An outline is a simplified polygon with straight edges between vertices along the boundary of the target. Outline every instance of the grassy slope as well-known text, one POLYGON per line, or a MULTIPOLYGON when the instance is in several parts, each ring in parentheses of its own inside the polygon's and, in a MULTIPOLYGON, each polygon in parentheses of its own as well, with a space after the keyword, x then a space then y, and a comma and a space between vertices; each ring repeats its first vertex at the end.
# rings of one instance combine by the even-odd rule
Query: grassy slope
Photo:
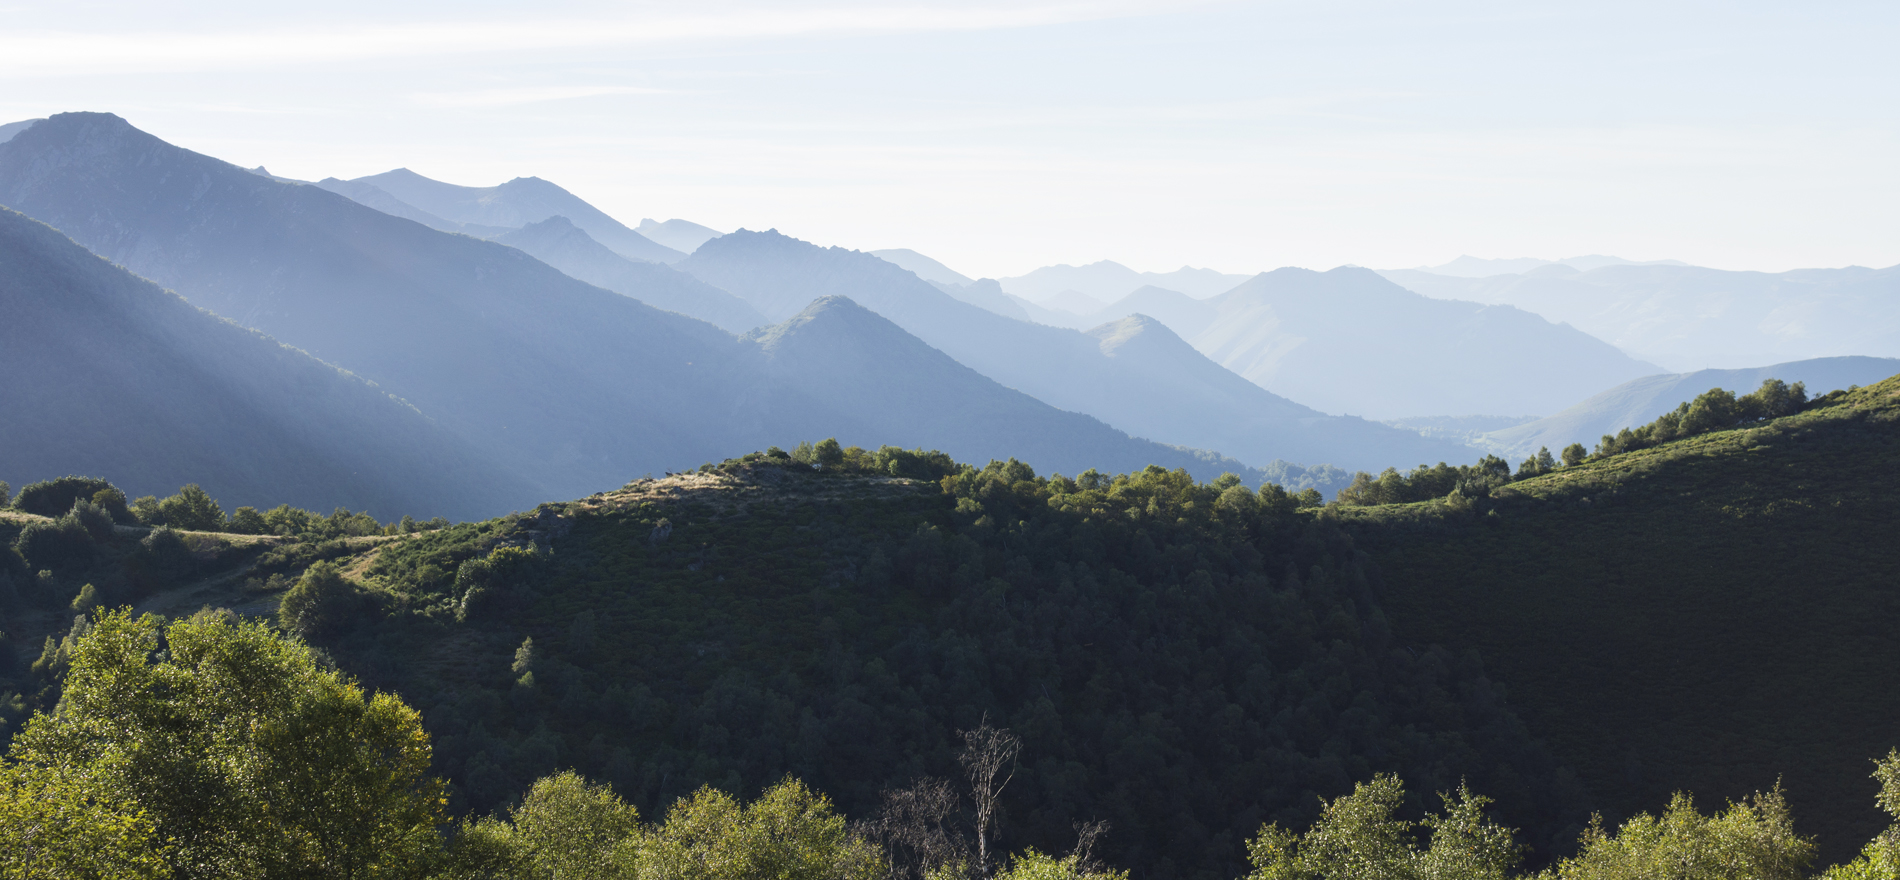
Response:
POLYGON ((1900 376, 1850 394, 1841 402, 1760 427, 1706 435, 1513 484, 1495 512, 1450 513, 1440 502, 1344 511, 1394 587, 1386 597, 1397 635, 1406 641, 1476 647, 1511 691, 1514 706, 1614 815, 1659 808, 1671 790, 1685 789, 1715 803, 1784 781, 1801 828, 1820 835, 1825 862, 1845 857, 1880 827, 1868 761, 1900 743, 1900 503, 1900 376))

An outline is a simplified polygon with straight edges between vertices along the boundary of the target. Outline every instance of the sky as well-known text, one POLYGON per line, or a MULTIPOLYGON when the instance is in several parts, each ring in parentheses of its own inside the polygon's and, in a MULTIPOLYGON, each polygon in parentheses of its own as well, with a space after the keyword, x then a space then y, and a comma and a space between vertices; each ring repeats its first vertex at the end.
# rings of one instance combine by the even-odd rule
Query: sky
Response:
POLYGON ((1072 2, 950 3, 330 2, 323 4, 98 2, 0 3, 0 123, 70 110, 109 111, 174 144, 296 179, 349 178, 404 167, 447 182, 486 186, 524 175, 553 180, 625 222, 680 217, 721 229, 770 228, 827 246, 917 249, 972 277, 1013 277, 1041 265, 1112 259, 1146 272, 1196 266, 1241 274, 1283 266, 1396 268, 1443 263, 1459 256, 1556 258, 1595 253, 1749 270, 1900 264, 1900 3, 1812 2, 1072 2))

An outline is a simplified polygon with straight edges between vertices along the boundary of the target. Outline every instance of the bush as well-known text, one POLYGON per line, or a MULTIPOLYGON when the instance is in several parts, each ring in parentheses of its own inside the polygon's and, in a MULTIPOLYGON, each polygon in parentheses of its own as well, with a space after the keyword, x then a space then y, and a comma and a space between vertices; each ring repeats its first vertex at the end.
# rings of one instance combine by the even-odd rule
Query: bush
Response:
POLYGON ((278 611, 279 624, 286 631, 307 639, 321 638, 338 632, 362 611, 366 603, 360 590, 341 575, 331 562, 320 561, 310 566, 300 580, 285 594, 278 611))
POLYGON ((68 517, 54 522, 33 522, 20 532, 13 546, 33 569, 61 569, 86 565, 91 562, 95 550, 93 538, 82 525, 68 517))
POLYGON ((188 484, 180 489, 178 494, 159 502, 160 513, 165 524, 177 529, 200 531, 219 531, 225 526, 225 517, 219 504, 196 484, 188 484))
POLYGON ((88 500, 82 499, 74 502, 70 511, 62 518, 62 522, 70 522, 85 530, 96 541, 107 541, 114 535, 114 521, 112 515, 104 508, 88 500))
POLYGON ((49 517, 58 517, 70 511, 75 501, 82 499, 91 500, 101 491, 116 490, 110 483, 103 479, 75 476, 67 476, 51 480, 33 483, 23 488, 13 503, 16 508, 26 512, 49 517))

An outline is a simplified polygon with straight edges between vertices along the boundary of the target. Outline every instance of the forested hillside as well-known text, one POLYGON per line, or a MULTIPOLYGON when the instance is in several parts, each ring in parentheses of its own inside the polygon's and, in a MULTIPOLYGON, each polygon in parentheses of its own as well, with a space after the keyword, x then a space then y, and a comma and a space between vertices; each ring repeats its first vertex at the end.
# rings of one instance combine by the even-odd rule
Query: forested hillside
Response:
POLYGON ((1900 694, 1891 677, 1900 664, 1900 543, 1894 533, 1900 487, 1900 376, 1823 400, 1804 413, 1597 459, 1510 484, 1474 505, 1461 497, 1382 507, 1338 508, 1342 528, 1368 552, 1389 585, 1387 604, 1397 640, 1480 651, 1537 738, 1549 744, 1612 817, 1652 808, 1675 789, 1689 789, 1706 799, 1737 798, 1782 780, 1794 810, 1820 838, 1824 860, 1844 859, 1879 826, 1880 818, 1864 809, 1874 791, 1867 760, 1900 744, 1900 694))

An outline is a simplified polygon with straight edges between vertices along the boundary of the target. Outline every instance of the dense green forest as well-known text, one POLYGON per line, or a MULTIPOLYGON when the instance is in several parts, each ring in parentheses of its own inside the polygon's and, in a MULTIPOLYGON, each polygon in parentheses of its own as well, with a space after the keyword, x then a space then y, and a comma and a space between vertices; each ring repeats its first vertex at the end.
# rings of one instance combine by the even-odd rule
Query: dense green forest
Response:
MULTIPOLYGON (((1327 838, 1330 816, 1388 813, 1366 833, 1429 847, 1451 810, 1478 828, 1460 786, 1494 799, 1485 813, 1515 831, 1510 870, 1607 848, 1680 789, 1751 812, 1695 820, 1771 829, 1791 810, 1827 861, 1845 861, 1880 830, 1868 760, 1892 750, 1896 548, 1891 540, 1895 380, 1771 412, 1752 413, 1732 394, 1730 419, 1646 448, 1466 470, 1434 497, 1368 505, 1367 480, 1338 502, 1153 469, 1131 475, 1037 475, 1016 461, 969 468, 939 454, 801 444, 483 523, 381 523, 349 512, 223 511, 191 486, 169 499, 126 500, 108 485, 70 478, 27 487, 1 523, 0 598, 6 609, 0 708, 10 737, 31 711, 52 709, 101 605, 185 616, 206 604, 273 621, 368 688, 401 695, 430 735, 429 772, 445 777, 443 815, 514 816, 539 781, 571 768, 648 817, 723 790, 733 809, 795 777, 844 815, 870 823, 925 780, 962 778, 966 731, 1006 728, 1021 744, 993 822, 1001 852, 1077 853, 1078 829, 1107 826, 1085 855, 1145 877, 1239 877, 1332 876, 1289 828, 1327 838)), ((1693 831, 1694 808, 1671 805, 1653 823, 1693 831)))

